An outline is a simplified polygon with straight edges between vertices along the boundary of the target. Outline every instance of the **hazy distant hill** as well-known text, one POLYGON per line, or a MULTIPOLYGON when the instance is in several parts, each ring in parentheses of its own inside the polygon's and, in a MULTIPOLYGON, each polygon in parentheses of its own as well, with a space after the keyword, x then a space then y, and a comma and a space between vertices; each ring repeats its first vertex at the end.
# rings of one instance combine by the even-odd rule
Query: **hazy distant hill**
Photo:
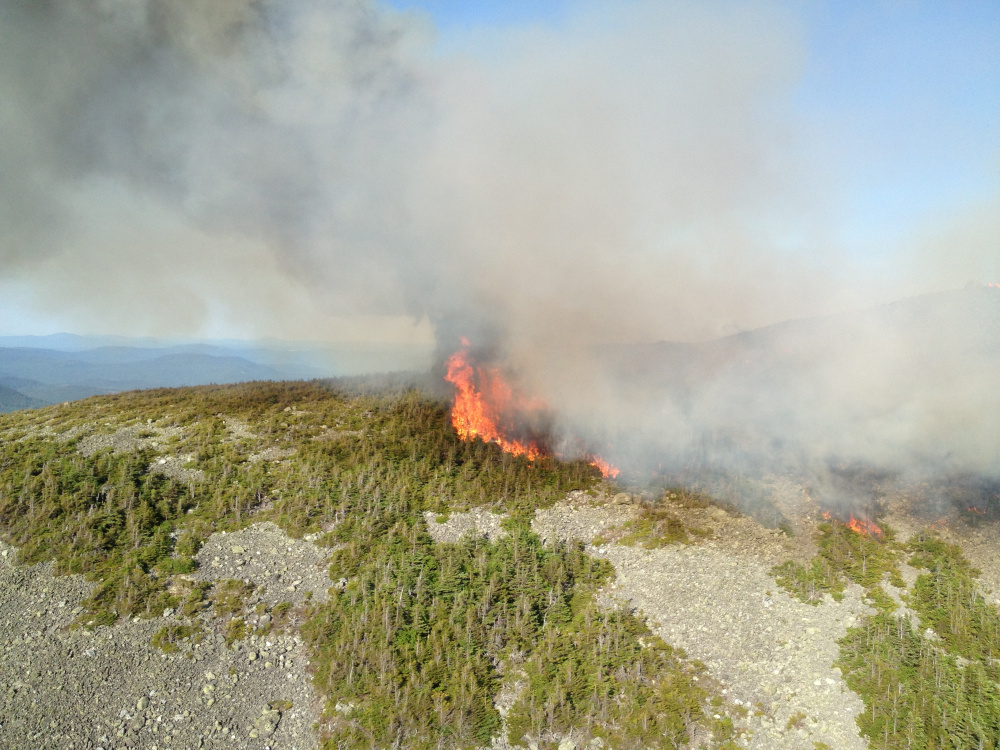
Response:
MULTIPOLYGON (((299 342, 268 341, 259 343, 242 341, 175 342, 117 337, 56 334, 49 336, 20 336, 0 337, 0 384, 19 393, 21 401, 10 395, 7 402, 37 406, 126 390, 262 380, 298 380, 408 369, 425 369, 429 364, 430 348, 424 345, 370 344, 323 345, 299 342)), ((12 408, 32 408, 21 405, 12 408)))
POLYGON ((46 402, 38 399, 31 398, 24 394, 18 391, 0 384, 0 413, 4 413, 31 408, 37 408, 46 405, 46 402))
POLYGON ((35 380, 45 384, 85 386, 106 391, 246 381, 282 379, 282 373, 274 368, 257 364, 240 357, 197 354, 150 354, 149 350, 114 349, 110 351, 98 350, 87 352, 62 352, 40 349, 8 348, 0 350, 0 374, 35 380), (140 354, 134 357, 129 356, 133 351, 140 354))
POLYGON ((40 381, 26 378, 6 376, 0 376, 0 385, 6 386, 13 389, 30 398, 49 404, 61 403, 86 398, 93 395, 100 395, 110 393, 111 389, 98 388, 84 385, 53 385, 44 383, 40 381))
POLYGON ((659 342, 606 348, 607 357, 616 361, 619 372, 650 382, 693 385, 724 373, 785 375, 828 364, 834 360, 846 361, 874 354, 887 361, 900 357, 938 359, 943 355, 967 354, 1000 355, 1000 289, 977 287, 906 299, 874 309, 784 322, 705 342, 691 343, 659 342))

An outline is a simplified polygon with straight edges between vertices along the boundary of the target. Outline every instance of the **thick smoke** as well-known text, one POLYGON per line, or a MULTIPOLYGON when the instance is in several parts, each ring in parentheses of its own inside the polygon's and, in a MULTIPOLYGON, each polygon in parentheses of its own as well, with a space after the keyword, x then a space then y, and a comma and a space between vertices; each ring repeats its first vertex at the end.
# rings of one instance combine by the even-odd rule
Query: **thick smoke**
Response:
MULTIPOLYGON (((939 266, 940 242, 928 239, 885 278, 866 276, 839 254, 832 224, 836 202, 797 124, 790 96, 806 61, 801 30, 785 5, 635 3, 586 6, 558 30, 501 31, 479 37, 477 54, 437 54, 429 21, 362 0, 81 0, 77 2, 7 0, 0 11, 0 190, 0 274, 31 289, 42 307, 55 305, 98 328, 127 318, 146 332, 206 330, 219 321, 238 320, 252 332, 299 334, 331 316, 428 319, 445 349, 459 332, 493 348, 527 388, 551 402, 564 429, 597 435, 637 467, 662 455, 683 463, 697 453, 731 465, 763 455, 798 456, 799 463, 870 460, 910 468, 920 462, 999 474, 995 318, 967 342, 947 328, 929 344, 914 325, 875 315, 837 332, 788 332, 671 348, 614 348, 639 341, 702 341, 790 319, 828 313, 928 287, 918 272, 939 266)), ((973 275, 995 261, 996 227, 986 212, 964 267, 973 275)), ((962 315, 949 324, 968 334, 962 315)))
MULTIPOLYGON (((2 27, 3 160, 5 237, 0 256, 9 274, 45 269, 35 281, 64 297, 73 285, 59 282, 57 257, 74 283, 81 268, 100 267, 110 289, 175 283, 211 307, 213 295, 190 284, 202 265, 218 280, 212 258, 193 264, 185 245, 226 260, 239 251, 297 284, 308 284, 316 302, 339 312, 473 317, 543 349, 565 342, 709 337, 730 326, 751 327, 810 309, 826 285, 826 259, 774 254, 766 225, 797 207, 804 170, 784 148, 788 118, 781 102, 802 64, 795 29, 775 11, 641 5, 605 16, 595 11, 561 33, 536 31, 485 40, 496 56, 433 58, 427 25, 366 2, 195 2, 191 0, 88 0, 78 3, 7 2, 2 27)), ((165 300, 154 307, 164 318, 193 307, 185 300, 172 307, 165 300)), ((222 279, 224 289, 240 289, 244 280, 222 279)), ((107 317, 120 318, 126 310, 112 302, 107 317)))

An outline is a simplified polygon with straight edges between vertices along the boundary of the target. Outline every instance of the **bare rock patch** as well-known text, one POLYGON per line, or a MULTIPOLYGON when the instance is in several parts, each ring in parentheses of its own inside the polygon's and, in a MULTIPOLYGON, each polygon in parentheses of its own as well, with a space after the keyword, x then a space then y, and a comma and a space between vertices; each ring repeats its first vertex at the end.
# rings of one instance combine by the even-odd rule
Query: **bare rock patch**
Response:
POLYGON ((161 427, 151 423, 120 427, 115 432, 108 434, 92 434, 80 439, 78 450, 85 456, 90 456, 102 449, 111 448, 115 454, 122 454, 148 448, 159 448, 170 439, 182 435, 184 431, 179 427, 173 426, 161 427))
POLYGON ((859 697, 848 689, 838 669, 832 666, 839 653, 837 642, 868 608, 861 601, 862 589, 849 585, 844 601, 838 604, 829 598, 819 607, 803 604, 785 594, 769 574, 769 563, 734 556, 717 548, 689 546, 644 550, 610 544, 591 551, 613 563, 617 576, 604 595, 640 609, 661 638, 703 662, 711 674, 727 687, 728 698, 749 708, 745 729, 749 730, 747 748, 760 749, 813 750, 817 741, 842 750, 861 750, 868 745, 859 735, 854 718, 865 708, 859 697))
POLYGON ((304 600, 308 592, 317 601, 326 601, 331 584, 326 567, 331 550, 321 548, 309 541, 292 539, 273 523, 263 522, 237 532, 213 534, 197 553, 199 567, 193 577, 203 580, 238 579, 262 588, 262 597, 271 605, 286 601, 296 604, 304 600))
POLYGON ((434 541, 440 543, 458 543, 466 534, 473 534, 492 541, 507 536, 507 531, 502 527, 502 523, 506 516, 502 514, 496 514, 485 508, 475 508, 465 512, 453 512, 439 522, 437 514, 428 511, 423 514, 428 527, 428 532, 434 541))
POLYGON ((14 549, 0 544, 0 748, 206 748, 269 747, 273 750, 313 750, 319 744, 312 728, 321 710, 307 671, 308 653, 305 644, 295 634, 278 632, 236 640, 230 646, 209 619, 165 617, 124 621, 109 627, 67 629, 93 587, 80 576, 52 576, 52 564, 19 567, 13 566, 14 549), (163 627, 198 624, 201 631, 167 654, 149 644, 163 627))

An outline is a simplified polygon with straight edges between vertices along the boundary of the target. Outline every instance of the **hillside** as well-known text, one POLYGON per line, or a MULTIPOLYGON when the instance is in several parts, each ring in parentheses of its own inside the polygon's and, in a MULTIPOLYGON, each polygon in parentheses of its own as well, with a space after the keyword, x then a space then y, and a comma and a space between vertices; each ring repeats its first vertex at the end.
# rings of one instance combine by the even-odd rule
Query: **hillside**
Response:
POLYGON ((17 408, 31 408, 103 394, 139 389, 267 380, 296 380, 428 367, 429 347, 422 345, 384 344, 321 344, 306 342, 261 341, 257 342, 221 340, 217 341, 176 342, 139 338, 56 334, 48 336, 0 336, 0 383, 42 403, 17 408))
POLYGON ((738 511, 739 495, 711 497, 673 486, 614 487, 587 463, 513 458, 492 445, 459 441, 449 423, 447 406, 415 390, 405 378, 316 383, 251 383, 117 394, 0 417, 0 717, 0 747, 344 747, 486 747, 492 739, 538 748, 817 748, 989 747, 1000 741, 1000 701, 994 655, 1000 648, 1000 615, 988 586, 1000 588, 992 529, 1000 498, 991 484, 976 490, 984 507, 965 508, 969 493, 883 482, 872 486, 878 534, 853 532, 792 477, 769 476, 747 481, 785 521, 780 531, 738 511))
POLYGON ((606 347, 599 353, 634 430, 619 441, 645 465, 698 463, 721 465, 752 464, 786 472, 804 464, 837 463, 872 463, 898 471, 921 466, 946 472, 970 470, 1000 475, 1000 389, 1000 287, 973 287, 911 298, 868 310, 790 321, 700 343, 663 342, 606 347))
POLYGON ((2 384, 0 384, 0 413, 10 412, 25 409, 37 408, 46 405, 46 402, 38 399, 32 398, 24 393, 2 384))
POLYGON ((219 382, 235 382, 259 379, 277 379, 278 371, 235 356, 216 356, 194 353, 164 353, 156 351, 119 349, 72 352, 25 348, 0 348, 0 374, 32 380, 47 384, 83 386, 104 392, 155 387, 167 387, 219 382))

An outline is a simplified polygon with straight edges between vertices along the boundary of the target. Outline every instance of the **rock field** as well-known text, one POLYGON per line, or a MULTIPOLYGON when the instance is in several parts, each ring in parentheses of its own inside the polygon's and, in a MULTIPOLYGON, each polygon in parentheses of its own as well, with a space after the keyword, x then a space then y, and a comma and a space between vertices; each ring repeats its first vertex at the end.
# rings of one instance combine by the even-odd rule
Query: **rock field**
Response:
MULTIPOLYGON (((318 745, 313 728, 321 707, 306 670, 308 654, 294 627, 225 644, 225 620, 206 611, 186 620, 167 610, 163 616, 88 630, 69 628, 92 586, 78 576, 53 576, 51 565, 15 566, 16 550, 0 543, 0 750, 28 748, 112 749, 260 748, 302 750, 318 745), (152 637, 166 625, 196 622, 205 629, 201 642, 179 641, 177 650, 167 654, 149 644, 152 637)), ((773 496, 798 512, 786 514, 797 531, 792 537, 715 506, 683 510, 684 522, 712 532, 709 537, 656 549, 591 543, 621 527, 638 514, 637 498, 571 493, 557 506, 536 512, 534 530, 547 541, 577 539, 616 567, 616 580, 601 595, 609 605, 633 606, 645 614, 656 633, 702 663, 725 691, 727 711, 740 733, 739 745, 754 750, 860 750, 868 745, 858 734, 855 718, 864 706, 832 665, 838 654, 837 640, 868 611, 858 586, 849 586, 843 601, 809 606, 786 595, 767 571, 788 558, 804 560, 814 553, 810 530, 818 511, 790 484, 775 486, 773 496)), ((198 553, 199 568, 190 580, 236 579, 256 587, 247 610, 287 602, 294 608, 311 598, 322 600, 333 585, 325 570, 329 552, 307 539, 293 541, 272 523, 260 523, 234 533, 212 535, 198 553)), ((504 536, 503 516, 482 508, 466 512, 424 516, 436 542, 454 542, 470 532, 494 539, 504 536)), ((972 530, 960 539, 975 563, 985 563, 987 582, 998 582, 995 548, 981 531, 972 530)), ((266 616, 250 613, 245 620, 253 628, 267 623, 266 616)), ((917 572, 904 564, 902 573, 910 584, 917 572)), ((886 584, 886 590, 897 600, 899 592, 886 584)))
MULTIPOLYGON (((312 728, 320 708, 311 688, 305 644, 292 632, 243 639, 228 647, 216 621, 199 617, 206 631, 200 644, 178 643, 179 650, 168 654, 150 646, 152 636, 165 625, 183 622, 172 616, 126 622, 110 627, 67 629, 91 588, 80 576, 52 576, 51 564, 15 568, 13 549, 0 545, 0 748, 12 750, 141 748, 151 750, 202 748, 237 748, 307 750, 318 745, 312 728)), ((290 555, 285 560, 289 576, 314 581, 315 557, 290 555)), ((242 533, 243 544, 274 539, 270 528, 260 533, 242 533)), ((265 587, 270 579, 257 580, 259 568, 246 566, 243 577, 265 587)), ((291 599, 286 589, 280 598, 291 599)))
MULTIPOLYGON (((604 592, 609 604, 620 603, 643 611, 657 635, 704 663, 712 676, 723 685, 736 726, 744 732, 740 745, 755 750, 813 750, 818 742, 839 750, 862 750, 868 742, 859 736, 854 719, 864 706, 859 697, 848 689, 838 669, 831 667, 838 654, 837 641, 869 608, 861 602, 861 588, 851 585, 840 604, 829 598, 819 606, 806 605, 788 596, 768 573, 772 566, 792 557, 801 559, 813 553, 809 534, 797 534, 792 538, 717 507, 683 510, 686 522, 714 531, 711 539, 692 545, 681 544, 653 550, 611 544, 598 546, 589 544, 594 538, 629 522, 638 512, 630 498, 591 496, 577 491, 552 508, 537 511, 533 529, 545 540, 577 539, 588 544, 588 553, 608 559, 616 569, 616 581, 604 592)), ((434 539, 451 539, 460 533, 489 533, 480 520, 487 518, 491 527, 499 525, 500 517, 477 510, 451 514, 443 525, 427 517, 434 539)), ((801 508, 796 524, 807 525, 810 507, 801 508)))
POLYGON ((750 709, 744 726, 750 731, 748 749, 779 748, 813 750, 817 741, 842 750, 866 748, 853 719, 863 708, 863 702, 847 688, 838 669, 831 666, 838 656, 837 641, 867 608, 860 601, 861 588, 852 585, 840 604, 829 599, 816 608, 786 596, 769 575, 768 566, 755 559, 740 559, 711 546, 646 550, 610 545, 593 551, 614 563, 618 577, 606 594, 635 606, 646 614, 658 635, 704 663, 714 677, 726 686, 728 698, 750 709))
POLYGON ((284 601, 299 605, 307 595, 321 601, 327 598, 330 585, 326 562, 330 554, 309 541, 290 539, 274 523, 266 522, 251 526, 238 532, 212 534, 196 555, 199 566, 193 577, 202 580, 236 579, 262 587, 261 598, 272 606, 284 601))
POLYGON ((445 521, 438 523, 436 514, 432 512, 425 512, 424 516, 430 535, 435 542, 442 543, 456 543, 465 535, 469 533, 478 534, 490 540, 496 540, 508 534, 501 526, 504 516, 485 509, 476 508, 466 512, 451 513, 445 521))

